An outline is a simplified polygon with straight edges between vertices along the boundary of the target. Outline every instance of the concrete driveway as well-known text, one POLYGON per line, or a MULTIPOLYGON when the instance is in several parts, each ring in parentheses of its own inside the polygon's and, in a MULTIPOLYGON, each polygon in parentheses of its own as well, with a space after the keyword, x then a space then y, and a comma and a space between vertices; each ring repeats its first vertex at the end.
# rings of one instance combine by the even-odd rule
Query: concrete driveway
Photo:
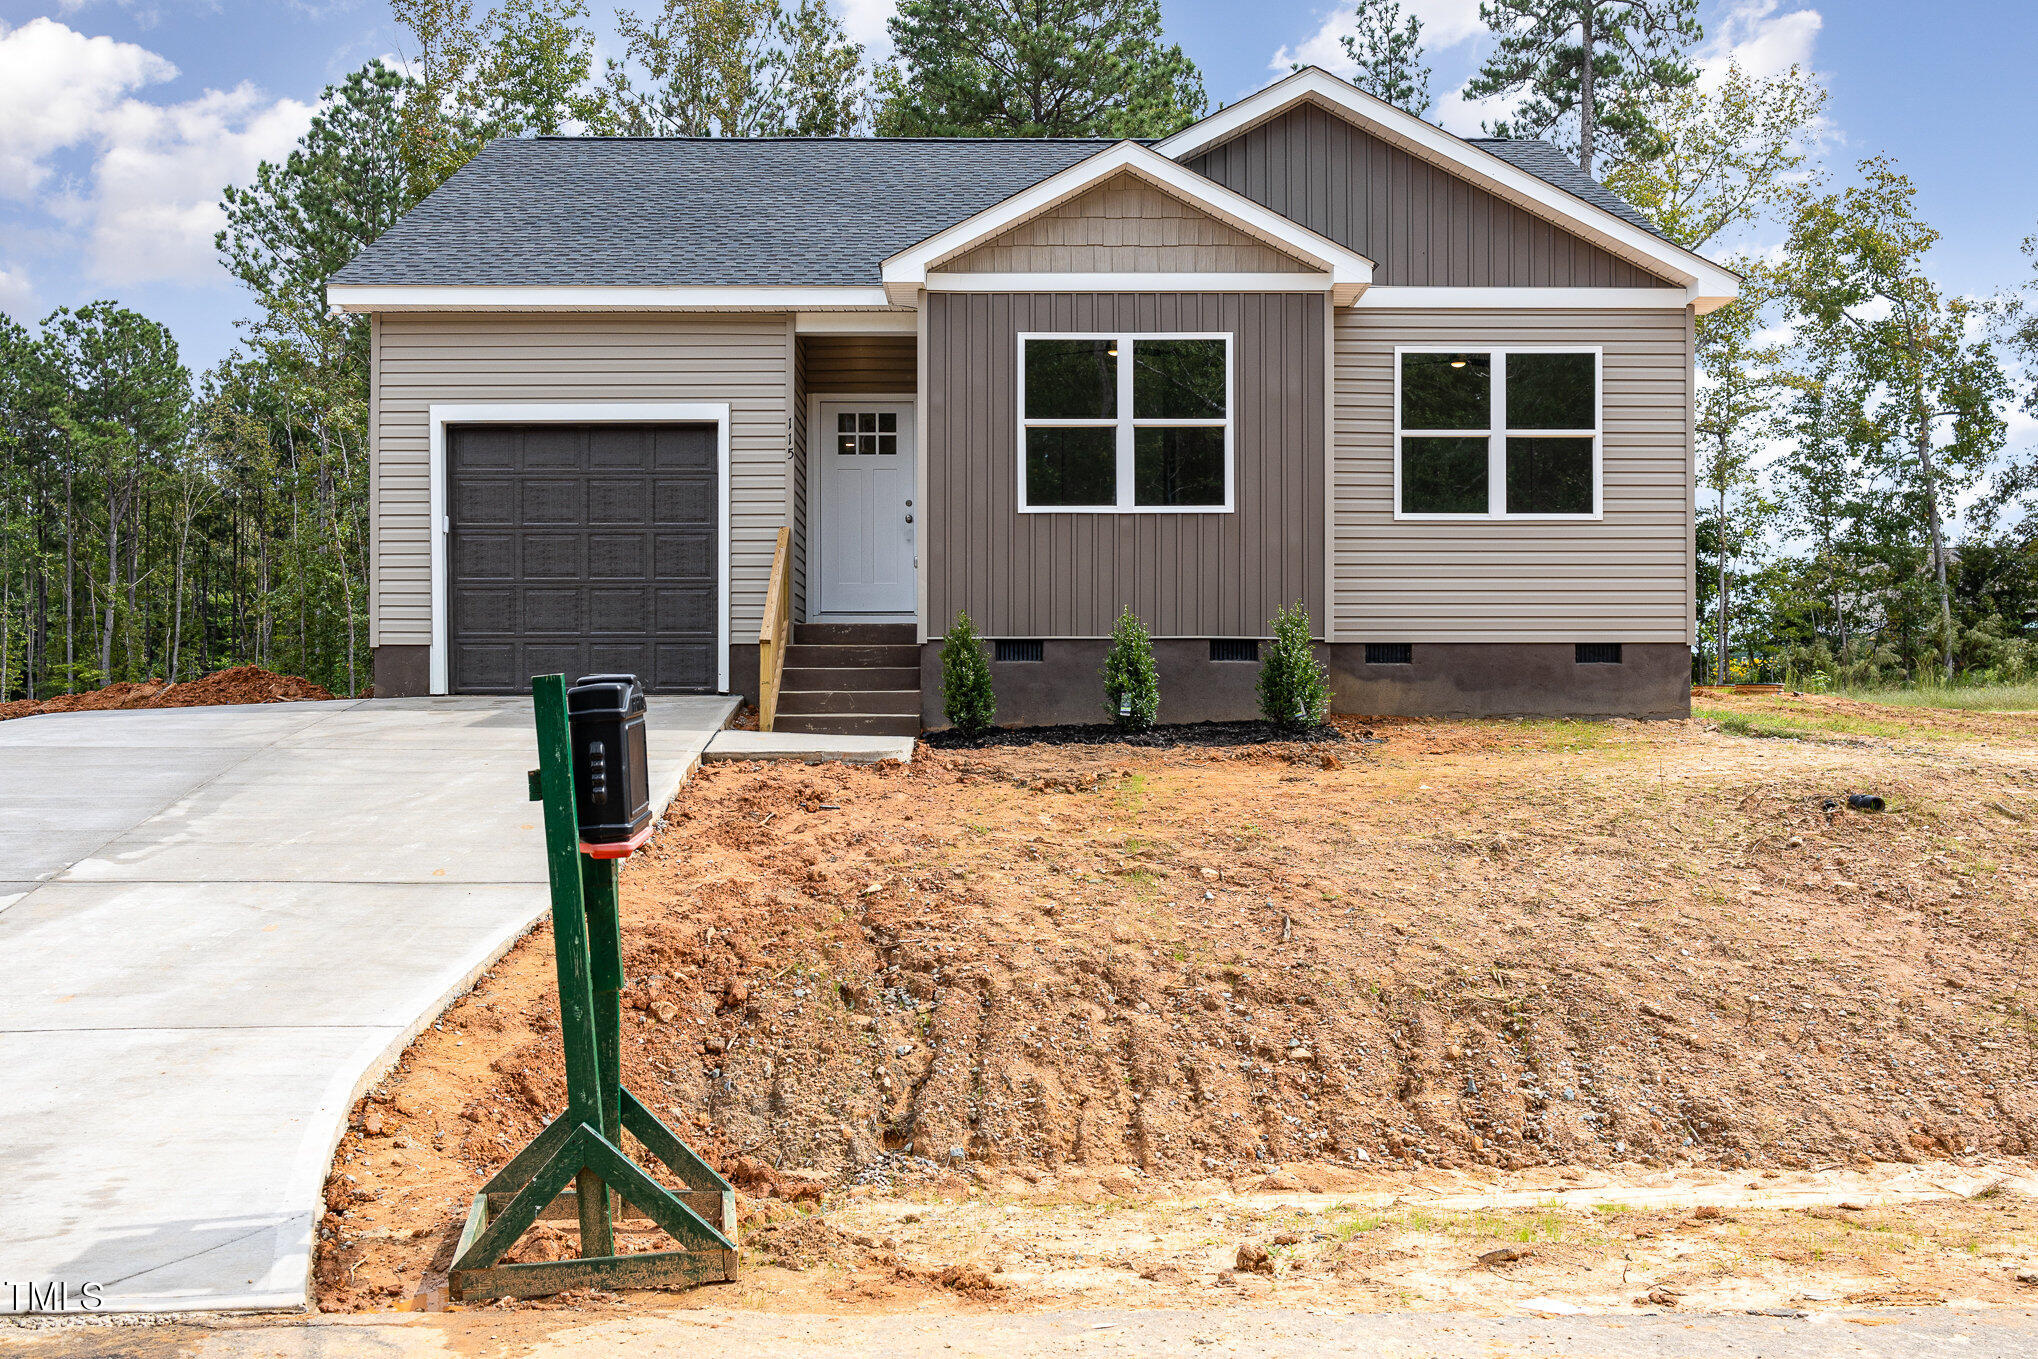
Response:
MULTIPOLYGON (((23 1284, 100 1284, 108 1311, 291 1307, 303 1304, 324 1176, 350 1105, 429 1020, 547 911, 542 829, 524 777, 537 760, 528 700, 431 699, 52 714, 0 723, 0 1303, 0 1311, 33 1310, 23 1284)), ((733 710, 735 700, 660 698, 650 704, 653 791, 661 809, 733 710)))

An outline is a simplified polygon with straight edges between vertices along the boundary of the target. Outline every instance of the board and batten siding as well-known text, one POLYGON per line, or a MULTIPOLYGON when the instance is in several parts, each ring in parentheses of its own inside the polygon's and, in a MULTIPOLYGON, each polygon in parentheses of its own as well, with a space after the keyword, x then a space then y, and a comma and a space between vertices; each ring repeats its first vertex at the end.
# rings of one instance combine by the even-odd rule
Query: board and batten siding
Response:
POLYGON ((1374 260, 1375 285, 1477 287, 1521 286, 1614 287, 1673 286, 1635 265, 1313 104, 1304 104, 1247 130, 1184 163, 1190 168, 1374 260))
POLYGON ((731 642, 756 642, 777 530, 786 522, 791 498, 787 474, 792 355, 790 317, 780 314, 556 313, 552 314, 386 313, 377 317, 371 482, 371 536, 376 545, 372 582, 376 645, 427 645, 431 639, 428 409, 432 404, 663 401, 728 402, 731 408, 731 642))
POLYGON ((1108 636, 1121 609, 1133 607, 1156 638, 1262 637, 1277 610, 1299 600, 1320 620, 1324 605, 1327 296, 1320 293, 997 293, 932 293, 927 296, 923 441, 929 514, 922 543, 929 636, 942 636, 958 610, 966 608, 984 636, 1011 638, 1095 638, 1108 636), (1018 513, 1017 337, 1020 332, 1113 332, 1233 332, 1235 507, 1230 513, 1018 513))
POLYGON ((964 273, 1095 272, 1311 272, 1316 268, 1129 174, 1122 174, 933 267, 941 271, 964 273))
POLYGON ((1374 310, 1362 307, 1339 313, 1335 327, 1333 494, 1333 616, 1337 641, 1456 642, 1690 641, 1692 631, 1692 325, 1689 310, 1473 311, 1374 310), (1398 345, 1502 346, 1511 344, 1596 346, 1603 350, 1603 518, 1595 521, 1394 520, 1394 361, 1398 345))

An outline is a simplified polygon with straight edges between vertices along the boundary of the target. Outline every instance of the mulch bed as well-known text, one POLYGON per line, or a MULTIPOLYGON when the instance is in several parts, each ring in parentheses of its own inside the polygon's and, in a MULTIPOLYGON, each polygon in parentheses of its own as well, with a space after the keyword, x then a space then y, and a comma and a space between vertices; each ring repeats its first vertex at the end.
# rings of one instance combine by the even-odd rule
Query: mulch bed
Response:
POLYGON ((1223 748, 1276 744, 1309 744, 1346 741, 1347 737, 1334 726, 1323 724, 1299 728, 1280 728, 1263 720, 1162 724, 1139 733, 1127 733, 1108 723, 995 728, 979 736, 965 736, 951 729, 927 732, 920 739, 936 749, 978 749, 1043 745, 1078 746, 1123 745, 1148 748, 1223 748))

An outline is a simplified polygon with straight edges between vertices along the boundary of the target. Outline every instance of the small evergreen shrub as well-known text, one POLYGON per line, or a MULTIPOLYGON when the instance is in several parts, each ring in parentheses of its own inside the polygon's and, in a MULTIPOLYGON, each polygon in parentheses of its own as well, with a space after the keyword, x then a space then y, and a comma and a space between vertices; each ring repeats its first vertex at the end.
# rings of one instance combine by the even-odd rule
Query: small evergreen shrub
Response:
POLYGON ((1131 732, 1145 731, 1154 724, 1160 700, 1158 678, 1150 636, 1134 613, 1128 607, 1122 614, 1114 627, 1111 645, 1102 670, 1107 709, 1120 729, 1131 732))
POLYGON ((1258 707, 1266 720, 1278 727, 1293 730, 1321 723, 1328 711, 1330 692, 1327 671, 1316 657, 1312 646, 1310 617, 1299 602, 1283 610, 1272 622, 1273 642, 1264 650, 1257 683, 1258 707))
POLYGON ((995 716, 996 704, 988 660, 980 637, 966 612, 959 611, 944 640, 942 651, 942 690, 945 715, 953 728, 966 735, 979 735, 991 728, 995 716))

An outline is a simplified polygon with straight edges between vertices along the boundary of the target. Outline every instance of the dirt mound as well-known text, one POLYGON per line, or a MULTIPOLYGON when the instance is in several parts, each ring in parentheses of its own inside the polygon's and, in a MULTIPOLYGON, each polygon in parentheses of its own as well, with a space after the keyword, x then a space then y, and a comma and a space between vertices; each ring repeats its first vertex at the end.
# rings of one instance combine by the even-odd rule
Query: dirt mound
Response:
POLYGON ((158 679, 118 683, 96 690, 41 699, 0 703, 0 720, 49 713, 102 710, 251 704, 300 701, 330 701, 337 697, 318 684, 299 677, 278 674, 256 666, 240 666, 222 670, 196 680, 174 684, 158 679))
MULTIPOLYGON (((1322 762, 1323 748, 1130 750, 1120 745, 927 751, 910 767, 719 765, 702 768, 624 875, 625 1080, 749 1192, 785 1195, 798 1167, 845 1184, 949 1186, 1080 1173, 1120 1199, 1148 1181, 1267 1175, 1278 1163, 1494 1171, 1553 1165, 1788 1167, 2038 1151, 2034 971, 2038 741, 1920 753, 1897 743, 1756 740, 1692 723, 1377 723, 1322 762), (1827 795, 1871 787, 1889 799, 1884 815, 1822 810, 1827 795)), ((536 935, 426 1038, 402 1084, 432 1104, 433 1151, 383 1159, 386 1137, 358 1143, 341 1164, 408 1210, 359 1209, 376 1237, 446 1216, 563 1103, 548 944, 536 935)), ((425 1254, 369 1245, 348 1248, 414 1282, 425 1254)))

